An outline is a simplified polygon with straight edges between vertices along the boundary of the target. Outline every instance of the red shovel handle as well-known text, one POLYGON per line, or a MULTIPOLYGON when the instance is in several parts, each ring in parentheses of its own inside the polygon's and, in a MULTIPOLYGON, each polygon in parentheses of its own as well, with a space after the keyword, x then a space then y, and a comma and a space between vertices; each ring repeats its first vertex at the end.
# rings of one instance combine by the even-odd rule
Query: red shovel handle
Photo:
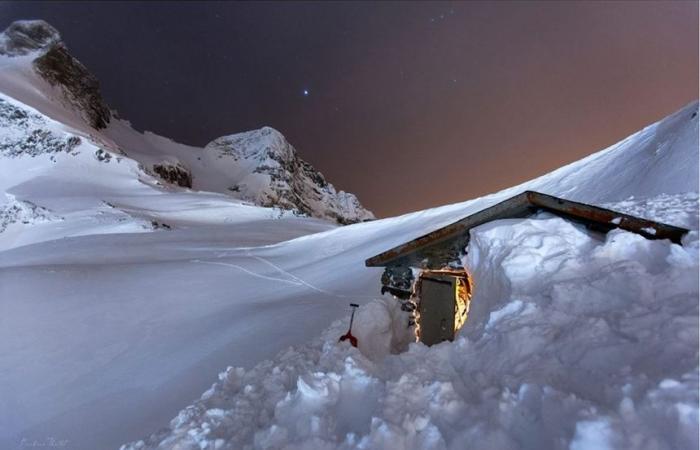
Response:
POLYGON ((350 325, 347 333, 339 338, 339 342, 342 342, 348 339, 353 347, 357 347, 357 342, 358 344, 357 338, 351 334, 351 331, 353 323, 354 318, 355 308, 359 307, 359 305, 357 304, 352 303, 349 305, 353 308, 351 316, 350 325))

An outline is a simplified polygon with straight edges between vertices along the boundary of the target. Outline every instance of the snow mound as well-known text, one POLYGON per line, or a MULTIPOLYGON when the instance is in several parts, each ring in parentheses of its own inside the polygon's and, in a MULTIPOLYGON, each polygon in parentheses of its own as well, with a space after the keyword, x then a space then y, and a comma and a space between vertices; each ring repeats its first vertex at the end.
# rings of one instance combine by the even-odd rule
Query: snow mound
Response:
POLYGON ((652 220, 662 222, 671 219, 675 225, 689 229, 698 229, 697 219, 699 218, 694 214, 699 200, 697 190, 693 190, 686 193, 673 195, 662 194, 649 198, 639 198, 631 197, 623 201, 612 203, 605 203, 601 206, 635 216, 642 217, 652 220))
MULTIPOLYGON (((407 319, 393 299, 381 298, 360 308, 355 324, 360 349, 336 341, 347 327, 347 321, 338 321, 308 345, 287 350, 249 370, 229 367, 197 403, 183 410, 165 430, 121 449, 462 449, 476 445, 481 449, 698 448, 698 239, 697 226, 681 246, 665 241, 651 241, 618 229, 603 239, 558 217, 543 214, 533 218, 495 221, 474 229, 464 262, 477 282, 469 319, 458 340, 429 347, 411 342, 405 352, 397 354, 411 337, 405 333, 407 319)), ((661 196, 625 206, 662 211, 671 196, 661 196)), ((697 200, 689 212, 697 219, 697 200)), ((679 198, 677 203, 690 205, 689 198, 679 198)))
POLYGON ((354 195, 343 191, 338 191, 326 181, 322 174, 301 158, 280 132, 270 127, 264 127, 260 129, 218 138, 205 147, 203 157, 211 171, 219 173, 218 185, 208 187, 220 192, 228 191, 239 198, 264 206, 276 206, 297 211, 308 216, 328 219, 345 224, 374 219, 374 215, 362 206, 354 195))

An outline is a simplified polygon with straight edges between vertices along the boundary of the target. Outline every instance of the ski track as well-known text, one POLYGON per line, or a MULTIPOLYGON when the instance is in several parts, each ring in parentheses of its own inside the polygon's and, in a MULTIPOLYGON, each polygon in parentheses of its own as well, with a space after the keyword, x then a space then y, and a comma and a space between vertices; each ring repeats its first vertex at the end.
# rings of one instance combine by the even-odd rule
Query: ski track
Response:
POLYGON ((279 278, 271 277, 254 272, 243 267, 242 266, 233 264, 220 262, 204 261, 195 259, 190 261, 193 263, 213 265, 218 265, 228 267, 235 268, 252 276, 263 279, 271 281, 283 282, 284 283, 291 284, 295 286, 301 286, 305 284, 303 283, 279 278))
POLYGON ((373 300, 377 297, 362 296, 358 296, 339 294, 323 289, 295 275, 289 271, 262 257, 250 254, 250 250, 246 250, 246 257, 258 261, 271 267, 281 274, 292 279, 286 279, 273 277, 252 271, 242 266, 234 264, 221 262, 209 261, 204 261, 197 259, 190 261, 193 263, 224 266, 237 269, 252 276, 262 279, 290 284, 296 286, 304 286, 319 293, 341 299, 364 300, 373 300))
POLYGON ((354 299, 375 300, 377 297, 360 296, 356 296, 340 294, 335 293, 318 287, 308 282, 288 271, 268 260, 259 256, 249 255, 253 258, 270 266, 274 268, 281 273, 290 277, 305 286, 320 293, 333 296, 337 298, 348 299, 354 299))

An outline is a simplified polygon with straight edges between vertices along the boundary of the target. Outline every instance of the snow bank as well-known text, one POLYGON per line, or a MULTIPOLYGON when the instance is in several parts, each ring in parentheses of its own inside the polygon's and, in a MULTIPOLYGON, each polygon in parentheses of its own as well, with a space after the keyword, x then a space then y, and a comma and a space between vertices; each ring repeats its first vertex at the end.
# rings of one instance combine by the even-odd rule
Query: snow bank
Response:
MULTIPOLYGON (((156 430, 207 387, 226 363, 249 367, 289 346, 307 342, 343 313, 348 301, 364 303, 377 293, 380 269, 364 268, 364 259, 493 205, 528 189, 593 204, 625 200, 617 206, 626 212, 697 229, 697 194, 641 200, 637 198, 698 191, 698 102, 600 152, 531 181, 485 197, 383 220, 337 228, 318 220, 288 217, 280 210, 255 207, 235 198, 241 177, 255 172, 258 188, 269 188, 270 174, 285 165, 286 140, 251 140, 251 153, 234 164, 233 154, 208 160, 205 150, 132 129, 128 122, 112 117, 108 128, 97 131, 86 122, 83 112, 32 68, 36 54, 0 58, 0 195, 0 247, 0 367, 17 368, 0 372, 0 448, 15 448, 23 442, 69 438, 72 449, 112 448, 156 430), (146 171, 166 159, 180 161, 193 175, 194 191, 168 185, 146 171)), ((558 385, 526 365, 521 374, 507 357, 520 347, 506 348, 505 360, 475 349, 496 347, 493 336, 520 346, 506 325, 537 329, 529 320, 551 321, 544 300, 525 288, 530 273, 502 270, 495 258, 538 258, 546 270, 566 258, 552 255, 552 243, 525 256, 494 249, 478 262, 498 268, 477 283, 477 292, 493 289, 459 342, 430 349, 413 346, 399 358, 391 353, 405 350, 406 329, 393 302, 378 301, 360 308, 355 334, 360 338, 360 352, 334 346, 346 322, 327 332, 328 339, 291 352, 289 358, 273 362, 291 381, 283 386, 261 366, 242 374, 255 390, 245 394, 222 385, 213 395, 226 395, 219 408, 204 401, 196 408, 215 409, 207 419, 200 410, 161 436, 184 447, 199 446, 306 446, 313 438, 335 446, 431 447, 444 444, 459 448, 472 434, 479 447, 501 447, 533 427, 516 423, 525 400, 506 400, 526 384, 542 391, 543 413, 526 416, 549 420, 558 410, 548 404, 572 394, 607 412, 614 396, 590 399, 583 393, 570 393, 580 385, 558 385), (367 404, 360 412, 341 394, 314 402, 320 421, 294 428, 291 414, 303 412, 317 375, 333 394, 336 384, 367 404), (445 388, 470 412, 462 416, 426 409, 445 388), (493 384, 467 378, 481 366, 493 384), (504 396, 502 417, 489 392, 504 396), (366 372, 344 371, 347 357, 366 372), (236 407, 243 419, 232 424, 218 417, 234 417, 236 407), (299 401, 276 410, 287 394, 299 401), (307 380, 312 388, 298 390, 298 380, 307 380), (198 434, 206 421, 211 434, 198 434)), ((679 359, 659 374, 648 375, 650 388, 631 383, 632 415, 593 413, 578 422, 564 415, 564 440, 575 447, 600 446, 617 438, 621 422, 636 430, 651 422, 670 431, 679 413, 689 421, 697 411, 681 404, 694 398, 697 381, 678 375, 687 364, 679 359)), ((605 245, 582 234, 563 241, 565 251, 578 251, 594 265, 604 260, 627 261, 634 270, 615 266, 637 291, 673 267, 698 266, 688 252, 697 247, 645 247, 630 237, 629 245, 605 245), (652 280, 636 281, 647 269, 652 280)), ((337 214, 361 210, 353 195, 335 191, 337 210, 327 208, 313 190, 324 183, 299 160, 304 177, 277 185, 273 191, 303 193, 309 207, 337 214)), ((694 306, 682 307, 696 288, 681 278, 676 286, 680 300, 667 293, 644 294, 666 299, 659 320, 668 320, 669 305, 679 305, 673 320, 690 320, 694 306)), ((535 279, 554 300, 563 312, 567 285, 535 279)), ((611 307, 617 308, 633 296, 610 291, 611 307)), ((600 276, 594 301, 606 292, 600 264, 589 276, 600 276)), ((569 331, 561 324, 553 336, 555 348, 569 331)), ((573 280, 571 291, 590 289, 588 280, 573 280)), ((523 332, 527 345, 537 349, 537 334, 523 332)), ((598 314, 615 323, 625 317, 614 311, 598 314)), ((583 349, 597 346, 590 336, 579 337, 583 349)), ((684 353, 667 335, 672 354, 684 353)), ((632 366, 630 374, 646 374, 645 366, 632 366)), ((693 332, 684 323, 676 332, 693 332)), ((286 171, 278 171, 277 181, 284 181, 286 171)), ((685 244, 696 245, 696 233, 685 244)), ((683 429, 669 435, 687 436, 683 429)), ((523 234, 535 240, 535 230, 523 234)))
MULTIPOLYGON (((122 449, 370 449, 381 448, 404 449, 599 449, 612 448, 689 449, 698 447, 698 261, 697 226, 682 246, 665 241, 651 241, 625 231, 613 231, 603 238, 557 217, 543 214, 531 219, 501 220, 474 229, 465 262, 477 282, 469 320, 457 340, 430 347, 408 342, 411 337, 406 318, 394 300, 384 297, 360 308, 354 330, 360 342, 359 350, 337 340, 347 327, 347 321, 338 321, 307 346, 287 350, 249 370, 229 368, 198 402, 182 411, 164 431, 122 449)), ((656 200, 628 201, 627 208, 647 206, 663 210, 664 195, 656 200)), ((697 193, 695 199, 691 215, 697 219, 697 193)), ((677 222, 667 207, 665 219, 677 222)))

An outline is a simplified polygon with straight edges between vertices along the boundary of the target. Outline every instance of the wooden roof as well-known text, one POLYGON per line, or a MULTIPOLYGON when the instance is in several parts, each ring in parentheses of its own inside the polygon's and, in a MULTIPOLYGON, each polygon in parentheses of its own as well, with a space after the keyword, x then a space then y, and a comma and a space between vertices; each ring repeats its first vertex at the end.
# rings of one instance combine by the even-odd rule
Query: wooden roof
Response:
POLYGON ((500 219, 528 217, 542 210, 585 225, 587 228, 605 233, 613 229, 618 228, 639 234, 649 239, 667 239, 680 244, 682 236, 689 230, 636 217, 607 209, 563 199, 532 191, 526 191, 504 201, 463 218, 458 221, 367 259, 365 263, 367 267, 390 266, 404 266, 430 268, 440 268, 457 260, 464 251, 469 241, 469 230, 485 223, 500 219))

